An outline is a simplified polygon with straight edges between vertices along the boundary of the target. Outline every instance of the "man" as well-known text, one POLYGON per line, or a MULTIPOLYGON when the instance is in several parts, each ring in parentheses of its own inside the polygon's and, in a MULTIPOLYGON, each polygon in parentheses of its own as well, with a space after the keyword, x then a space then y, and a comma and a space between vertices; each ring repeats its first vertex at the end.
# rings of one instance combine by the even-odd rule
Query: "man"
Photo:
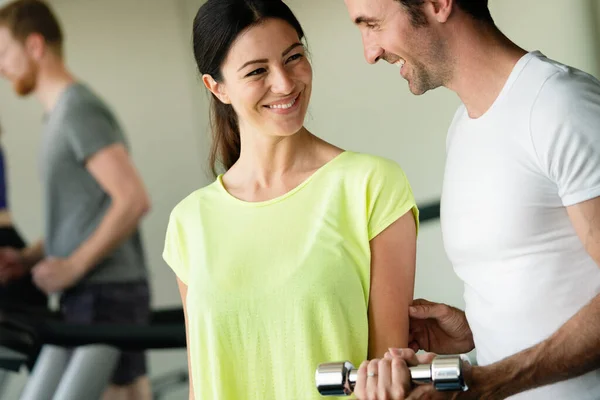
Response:
POLYGON ((417 300, 411 313, 411 348, 438 353, 464 353, 477 348, 478 365, 466 370, 469 391, 447 395, 433 393, 432 386, 411 387, 407 366, 418 361, 410 349, 362 364, 355 393, 361 398, 431 398, 598 399, 600 395, 600 128, 600 83, 592 76, 549 59, 537 51, 527 52, 508 39, 494 24, 485 0, 345 0, 351 18, 361 30, 367 62, 383 60, 398 65, 413 94, 419 95, 443 85, 457 94, 462 102, 448 131, 446 164, 442 196, 442 229, 446 251, 465 288, 466 313, 446 305, 417 300))
MULTIPOLYGON (((11 82, 16 93, 21 96, 35 94, 45 110, 40 167, 46 218, 44 240, 20 253, 5 248, 0 259, 0 279, 5 280, 24 274, 32 267, 33 281, 48 294, 62 292, 61 306, 66 322, 90 324, 96 322, 147 323, 149 315, 149 292, 143 248, 138 226, 142 218, 149 210, 149 200, 142 182, 129 156, 126 139, 114 115, 99 97, 70 73, 63 60, 63 35, 58 21, 47 4, 39 0, 17 0, 0 8, 0 73, 11 82)), ((123 353, 105 397, 109 399, 147 399, 151 397, 144 353, 123 353)))

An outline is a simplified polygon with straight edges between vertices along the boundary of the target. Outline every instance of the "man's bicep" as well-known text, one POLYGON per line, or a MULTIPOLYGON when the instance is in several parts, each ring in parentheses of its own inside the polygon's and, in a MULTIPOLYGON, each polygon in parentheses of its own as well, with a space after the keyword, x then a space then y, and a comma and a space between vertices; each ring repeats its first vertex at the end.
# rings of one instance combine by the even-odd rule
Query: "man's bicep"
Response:
POLYGON ((113 197, 122 197, 134 195, 139 191, 143 192, 144 190, 141 179, 131 161, 126 149, 122 143, 117 143, 103 148, 92 155, 86 162, 86 167, 99 184, 107 193, 113 197))
POLYGON ((567 207, 567 211, 570 219, 576 231, 586 250, 600 267, 600 196, 595 198, 567 207))

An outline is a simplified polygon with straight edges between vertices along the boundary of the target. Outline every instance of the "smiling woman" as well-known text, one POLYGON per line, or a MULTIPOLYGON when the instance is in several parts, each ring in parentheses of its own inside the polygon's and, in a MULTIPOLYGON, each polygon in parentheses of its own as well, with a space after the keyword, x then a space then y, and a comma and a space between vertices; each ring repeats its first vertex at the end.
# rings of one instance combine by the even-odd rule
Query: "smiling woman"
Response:
POLYGON ((308 105, 312 86, 312 68, 306 56, 304 46, 299 42, 302 38, 302 30, 295 29, 292 25, 281 19, 270 19, 263 22, 254 29, 243 32, 236 39, 222 66, 222 76, 204 73, 203 81, 215 97, 215 107, 225 107, 236 114, 240 131, 263 131, 269 135, 280 136, 290 136, 301 130, 308 105))
MULTIPOLYGON (((305 57, 305 49, 302 43, 304 33, 299 23, 287 7, 282 7, 274 2, 266 2, 262 6, 264 15, 275 15, 281 18, 268 22, 279 25, 270 30, 259 30, 262 35, 248 34, 248 29, 265 21, 258 16, 257 5, 249 3, 244 7, 234 6, 227 2, 209 2, 206 6, 206 12, 198 14, 194 30, 194 53, 205 84, 213 94, 212 104, 213 144, 210 155, 212 170, 216 173, 218 160, 226 170, 233 166, 240 154, 239 122, 248 119, 256 123, 260 122, 258 115, 251 113, 243 103, 248 102, 252 108, 259 103, 264 108, 279 109, 280 105, 294 105, 301 87, 305 89, 304 108, 298 115, 303 118, 310 95, 310 83, 313 77, 310 65, 305 57), (277 73, 276 78, 281 80, 275 83, 275 92, 270 95, 271 99, 266 97, 271 81, 264 78, 272 67, 279 73, 283 69, 294 74, 297 82, 302 83, 296 89, 296 93, 287 93, 291 79, 287 74, 277 73), (226 19, 223 24, 207 19, 216 14, 226 19), (239 51, 229 51, 233 44, 239 51), (271 42, 276 39, 278 47, 271 42), (246 24, 246 30, 239 28, 246 24), (275 36, 268 36, 274 32, 275 36)), ((296 119, 302 126, 302 118, 296 119)), ((299 129, 297 125, 293 133, 299 129)))
POLYGON ((413 295, 418 212, 408 180, 398 164, 382 158, 343 150, 320 139, 303 126, 311 96, 313 73, 303 44, 304 32, 289 8, 280 0, 208 0, 199 10, 194 23, 194 51, 203 82, 212 95, 213 148, 211 161, 216 177, 215 182, 187 196, 172 211, 167 230, 163 257, 177 276, 186 318, 191 394, 198 399, 319 399, 313 376, 318 364, 334 359, 348 359, 358 363, 368 357, 382 357, 389 347, 408 344, 408 305, 413 295))

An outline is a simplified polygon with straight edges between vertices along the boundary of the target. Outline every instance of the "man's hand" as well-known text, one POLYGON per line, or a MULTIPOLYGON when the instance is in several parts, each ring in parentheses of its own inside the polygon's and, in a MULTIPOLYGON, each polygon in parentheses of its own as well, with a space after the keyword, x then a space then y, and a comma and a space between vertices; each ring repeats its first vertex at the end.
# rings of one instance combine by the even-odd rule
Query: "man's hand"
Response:
POLYGON ((423 350, 440 354, 456 354, 467 353, 474 349, 474 345, 472 333, 463 311, 447 305, 430 302, 422 299, 417 299, 413 303, 409 310, 410 320, 410 338, 409 347, 414 351, 423 350))
POLYGON ((85 273, 83 269, 78 267, 67 259, 55 258, 46 258, 40 262, 32 269, 33 281, 39 288, 47 294, 55 293, 71 287, 81 279, 85 273))
POLYGON ((27 266, 23 259, 21 252, 17 249, 8 247, 0 248, 0 284, 7 284, 13 281, 21 278, 27 274, 28 270, 27 266))
POLYGON ((465 393, 463 396, 462 392, 448 392, 436 391, 433 385, 427 384, 429 385, 420 385, 414 389, 406 399, 407 400, 452 400, 465 399, 469 398, 465 393))
POLYGON ((364 361, 359 368, 357 375, 357 381, 353 392, 358 400, 377 400, 381 399, 392 400, 402 400, 407 399, 412 389, 412 381, 409 366, 415 366, 421 364, 431 363, 436 354, 421 354, 417 355, 410 349, 391 349, 385 355, 383 359, 374 359, 370 361, 364 361))

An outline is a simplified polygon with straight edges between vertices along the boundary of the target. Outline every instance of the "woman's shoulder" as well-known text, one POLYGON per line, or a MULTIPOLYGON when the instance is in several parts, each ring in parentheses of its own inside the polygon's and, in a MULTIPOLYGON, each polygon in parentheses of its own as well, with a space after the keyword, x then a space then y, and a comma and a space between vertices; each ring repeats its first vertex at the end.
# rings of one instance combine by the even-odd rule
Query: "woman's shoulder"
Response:
POLYGON ((187 195, 175 205, 171 212, 171 218, 184 219, 192 214, 200 213, 203 206, 216 200, 220 193, 219 183, 218 185, 218 179, 213 182, 203 187, 196 189, 187 195))
POLYGON ((391 190, 396 189, 402 191, 406 190, 411 191, 409 179, 399 162, 383 156, 365 153, 350 151, 345 151, 331 171, 326 181, 346 190, 353 188, 361 193, 368 192, 378 192, 382 187, 386 187, 391 190))
POLYGON ((403 172, 401 165, 396 161, 382 156, 347 150, 343 153, 343 157, 338 165, 338 169, 345 172, 347 174, 364 174, 368 175, 386 173, 394 173, 403 172))

